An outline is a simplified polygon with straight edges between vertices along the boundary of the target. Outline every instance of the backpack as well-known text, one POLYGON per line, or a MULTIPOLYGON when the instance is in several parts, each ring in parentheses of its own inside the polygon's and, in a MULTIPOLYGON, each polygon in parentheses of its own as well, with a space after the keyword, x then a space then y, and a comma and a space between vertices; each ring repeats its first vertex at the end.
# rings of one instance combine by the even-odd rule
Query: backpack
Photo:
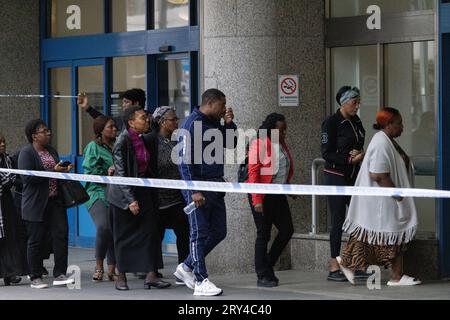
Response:
POLYGON ((249 150, 249 144, 247 144, 246 147, 246 153, 244 161, 239 165, 238 174, 238 182, 241 183, 245 183, 248 179, 248 160, 249 154, 248 156, 249 150))

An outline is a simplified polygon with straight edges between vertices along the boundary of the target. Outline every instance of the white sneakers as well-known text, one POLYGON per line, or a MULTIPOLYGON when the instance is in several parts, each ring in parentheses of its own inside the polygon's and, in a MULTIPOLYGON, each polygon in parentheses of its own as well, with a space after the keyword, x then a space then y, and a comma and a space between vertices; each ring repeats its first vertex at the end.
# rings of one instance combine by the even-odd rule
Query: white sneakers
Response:
POLYGON ((219 288, 207 278, 200 282, 196 282, 195 286, 194 295, 197 296, 216 296, 222 294, 223 290, 219 288))
POLYGON ((213 283, 207 279, 207 278, 200 282, 195 281, 193 271, 186 271, 190 269, 183 263, 178 265, 174 274, 177 280, 184 282, 186 286, 194 291, 194 296, 216 296, 222 294, 223 290, 219 288, 213 283))
POLYGON ((41 278, 37 278, 33 280, 32 279, 30 286, 31 288, 38 289, 43 289, 48 288, 48 286, 41 278))
POLYGON ((184 282, 185 285, 189 288, 193 290, 194 290, 195 285, 194 276, 192 271, 188 271, 184 270, 189 268, 183 264, 185 263, 181 263, 177 266, 176 270, 174 274, 176 278, 184 282))
POLYGON ((53 284, 53 286, 63 285, 70 284, 74 283, 74 279, 72 278, 68 278, 64 275, 62 274, 60 275, 54 279, 53 284))

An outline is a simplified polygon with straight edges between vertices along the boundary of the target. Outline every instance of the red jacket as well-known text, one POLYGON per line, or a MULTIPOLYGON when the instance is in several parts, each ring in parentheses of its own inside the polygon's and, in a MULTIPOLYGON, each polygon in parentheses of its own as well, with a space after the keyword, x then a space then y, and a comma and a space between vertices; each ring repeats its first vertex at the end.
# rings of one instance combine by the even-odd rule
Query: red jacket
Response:
MULTIPOLYGON (((254 139, 250 145, 248 159, 248 183, 265 183, 269 184, 272 183, 273 175, 276 174, 272 171, 275 169, 271 166, 272 161, 271 157, 272 153, 272 146, 269 138, 262 139, 254 139)), ((287 153, 290 163, 290 167, 287 181, 289 184, 294 174, 293 165, 293 160, 290 152, 286 144, 280 144, 287 153)), ((251 194, 253 206, 263 203, 264 194, 251 194)))

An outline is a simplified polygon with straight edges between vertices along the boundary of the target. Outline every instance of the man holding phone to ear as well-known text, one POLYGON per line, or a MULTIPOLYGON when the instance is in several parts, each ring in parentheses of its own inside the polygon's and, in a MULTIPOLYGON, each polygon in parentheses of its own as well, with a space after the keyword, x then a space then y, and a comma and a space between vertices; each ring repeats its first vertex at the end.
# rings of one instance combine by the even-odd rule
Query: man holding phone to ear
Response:
MULTIPOLYGON (((209 281, 204 258, 226 237, 226 211, 224 199, 225 193, 218 192, 183 190, 183 195, 187 203, 194 201, 197 208, 189 215, 190 235, 190 255, 176 268, 175 276, 185 282, 186 286, 194 290, 194 295, 203 296, 214 296, 222 294, 222 290, 209 281)), ((182 162, 178 167, 183 180, 188 181, 213 181, 224 182, 224 157, 218 162, 208 163, 202 158, 200 163, 195 163, 194 150, 196 144, 201 144, 202 155, 205 149, 215 142, 196 141, 194 132, 200 125, 202 138, 206 130, 219 130, 222 134, 224 144, 223 147, 235 147, 236 139, 231 145, 226 142, 226 130, 230 129, 235 131, 237 127, 233 121, 234 117, 233 110, 226 107, 226 97, 222 92, 216 89, 209 89, 203 93, 201 106, 195 109, 189 117, 184 122, 180 131, 179 139, 183 142, 182 162), (220 124, 223 118, 224 124, 220 124)))

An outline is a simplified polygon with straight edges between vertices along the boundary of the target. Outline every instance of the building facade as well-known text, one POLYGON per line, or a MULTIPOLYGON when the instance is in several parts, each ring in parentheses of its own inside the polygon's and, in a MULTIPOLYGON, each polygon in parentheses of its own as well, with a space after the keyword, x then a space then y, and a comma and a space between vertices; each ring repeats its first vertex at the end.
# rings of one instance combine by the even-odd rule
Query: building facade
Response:
MULTIPOLYGON (((348 84, 361 87, 362 99, 360 114, 370 139, 373 133, 370 129, 377 109, 384 105, 398 108, 404 117, 405 131, 399 141, 415 163, 415 188, 448 189, 450 185, 448 151, 450 137, 447 131, 450 85, 449 60, 450 2, 441 0, 171 0, 0 0, 0 94, 75 95, 79 92, 88 92, 92 106, 114 116, 118 111, 120 93, 131 87, 143 88, 147 94, 147 107, 150 111, 160 105, 176 105, 179 118, 184 118, 199 101, 203 89, 215 87, 226 93, 228 105, 234 108, 237 126, 244 129, 257 128, 267 114, 277 111, 284 114, 288 121, 288 142, 292 149, 296 170, 293 183, 311 184, 313 159, 320 158, 320 127, 324 118, 336 110, 335 95, 340 86, 348 84), (280 107, 278 103, 278 75, 295 75, 299 77, 300 98, 298 107, 280 107), (372 29, 368 23, 378 12, 369 10, 371 5, 378 5, 382 29, 372 29)), ((0 129, 7 137, 10 153, 24 144, 23 127, 28 120, 38 117, 45 118, 53 132, 53 144, 64 158, 71 160, 81 173, 82 151, 91 138, 91 119, 77 108, 75 99, 54 98, 36 99, 0 97, 0 129)), ((417 199, 420 226, 418 235, 406 258, 415 262, 413 272, 425 278, 447 277, 450 273, 450 220, 447 200, 417 199)), ((326 270, 329 256, 327 207, 323 196, 318 199, 318 221, 311 221, 311 196, 291 202, 295 232, 289 248, 282 256, 279 268, 326 270), (313 223, 317 231, 311 234, 313 223)), ((253 221, 245 194, 228 194, 227 198, 228 236, 208 258, 212 272, 252 272, 255 232, 253 221)), ((87 210, 80 207, 69 210, 71 246, 92 246, 95 230, 87 210)), ((236 181, 237 166, 229 165, 226 169, 227 180, 236 181)), ((168 233, 165 240, 167 252, 172 250, 173 236, 168 233)))

